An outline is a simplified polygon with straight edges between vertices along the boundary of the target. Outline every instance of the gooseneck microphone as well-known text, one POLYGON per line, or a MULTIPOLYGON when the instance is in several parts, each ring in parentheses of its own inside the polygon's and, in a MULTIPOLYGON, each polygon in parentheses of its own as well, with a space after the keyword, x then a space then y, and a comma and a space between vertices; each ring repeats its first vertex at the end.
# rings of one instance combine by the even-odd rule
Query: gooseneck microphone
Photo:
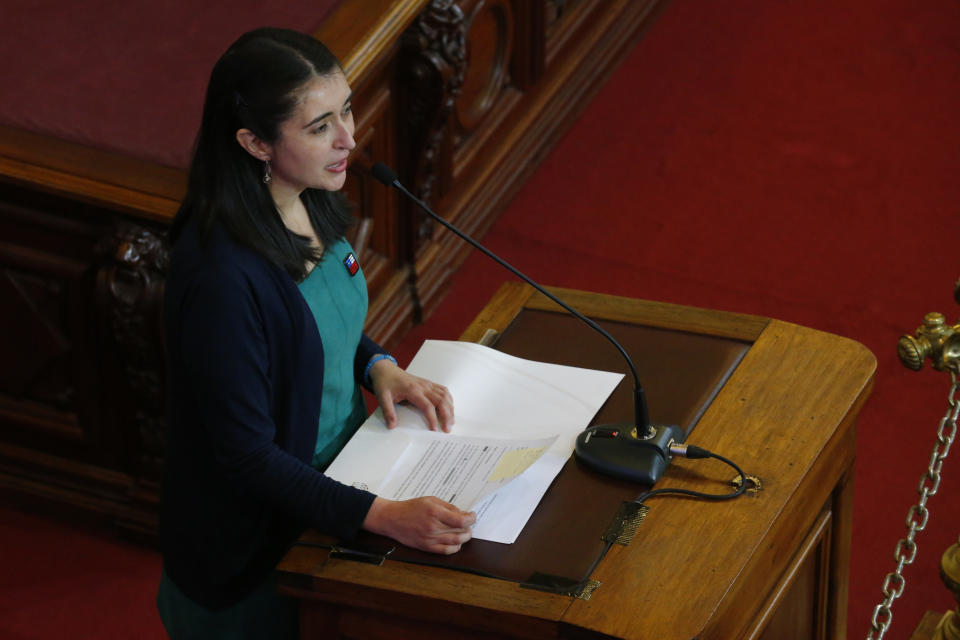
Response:
POLYGON ((425 213, 465 241, 479 250, 606 338, 615 347, 625 360, 634 380, 634 422, 603 425, 589 427, 578 435, 574 454, 588 467, 604 474, 646 484, 655 484, 672 458, 671 447, 685 442, 685 433, 677 425, 651 425, 645 395, 633 362, 623 347, 605 330, 592 320, 583 315, 514 267, 435 213, 401 184, 396 173, 382 163, 376 163, 372 169, 373 176, 387 186, 396 188, 419 206, 425 213))

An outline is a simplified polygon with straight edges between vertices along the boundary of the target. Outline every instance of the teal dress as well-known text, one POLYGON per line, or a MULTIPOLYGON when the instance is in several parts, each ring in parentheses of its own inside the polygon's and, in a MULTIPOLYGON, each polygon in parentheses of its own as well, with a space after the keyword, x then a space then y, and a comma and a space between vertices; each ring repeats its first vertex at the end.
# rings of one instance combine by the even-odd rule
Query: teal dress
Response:
POLYGON ((368 297, 365 279, 349 243, 342 239, 325 250, 323 258, 298 286, 314 317, 323 344, 324 368, 321 408, 313 465, 320 470, 325 469, 366 418, 366 409, 359 383, 354 377, 354 360, 368 309, 368 297))
MULTIPOLYGON (((321 408, 313 465, 324 470, 367 416, 359 384, 354 377, 354 362, 368 308, 368 297, 364 275, 348 242, 341 240, 326 249, 322 259, 298 286, 314 317, 323 345, 324 367, 321 408)), ((224 610, 212 611, 190 600, 163 572, 157 598, 158 609, 169 636, 178 640, 245 640, 263 638, 294 640, 298 637, 298 609, 295 601, 279 595, 272 577, 243 600, 224 610)))

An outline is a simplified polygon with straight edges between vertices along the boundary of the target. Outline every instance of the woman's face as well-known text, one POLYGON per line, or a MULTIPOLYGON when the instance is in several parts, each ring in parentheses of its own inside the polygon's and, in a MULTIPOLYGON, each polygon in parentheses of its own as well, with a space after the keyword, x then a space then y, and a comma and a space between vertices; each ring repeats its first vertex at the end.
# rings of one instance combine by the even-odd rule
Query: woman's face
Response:
POLYGON ((351 101, 352 93, 343 73, 339 71, 332 75, 315 78, 307 83, 291 116, 281 124, 278 140, 272 145, 271 159, 272 181, 269 189, 279 196, 278 190, 298 193, 307 187, 335 191, 341 189, 345 183, 348 156, 356 144, 353 138, 354 126, 351 101))

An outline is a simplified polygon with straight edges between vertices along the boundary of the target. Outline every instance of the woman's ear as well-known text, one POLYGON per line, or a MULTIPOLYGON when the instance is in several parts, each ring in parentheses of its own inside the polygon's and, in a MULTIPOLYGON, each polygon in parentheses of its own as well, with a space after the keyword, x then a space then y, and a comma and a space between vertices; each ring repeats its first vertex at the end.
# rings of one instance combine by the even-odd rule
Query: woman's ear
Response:
POLYGON ((241 128, 236 133, 236 138, 239 144, 252 156, 258 160, 263 161, 269 161, 272 157, 272 146, 259 139, 253 132, 245 128, 241 128))

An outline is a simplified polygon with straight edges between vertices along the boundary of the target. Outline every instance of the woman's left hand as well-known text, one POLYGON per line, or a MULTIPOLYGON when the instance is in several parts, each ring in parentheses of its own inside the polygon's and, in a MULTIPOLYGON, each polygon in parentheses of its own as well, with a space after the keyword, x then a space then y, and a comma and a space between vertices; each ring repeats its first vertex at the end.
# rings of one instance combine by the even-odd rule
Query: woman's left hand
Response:
POLYGON ((371 368, 370 375, 374 392, 383 411, 387 427, 391 429, 396 426, 397 418, 395 403, 406 401, 422 410, 431 430, 441 429, 445 432, 449 432, 454 420, 453 401, 449 390, 444 386, 408 373, 392 362, 385 359, 376 362, 371 368))

